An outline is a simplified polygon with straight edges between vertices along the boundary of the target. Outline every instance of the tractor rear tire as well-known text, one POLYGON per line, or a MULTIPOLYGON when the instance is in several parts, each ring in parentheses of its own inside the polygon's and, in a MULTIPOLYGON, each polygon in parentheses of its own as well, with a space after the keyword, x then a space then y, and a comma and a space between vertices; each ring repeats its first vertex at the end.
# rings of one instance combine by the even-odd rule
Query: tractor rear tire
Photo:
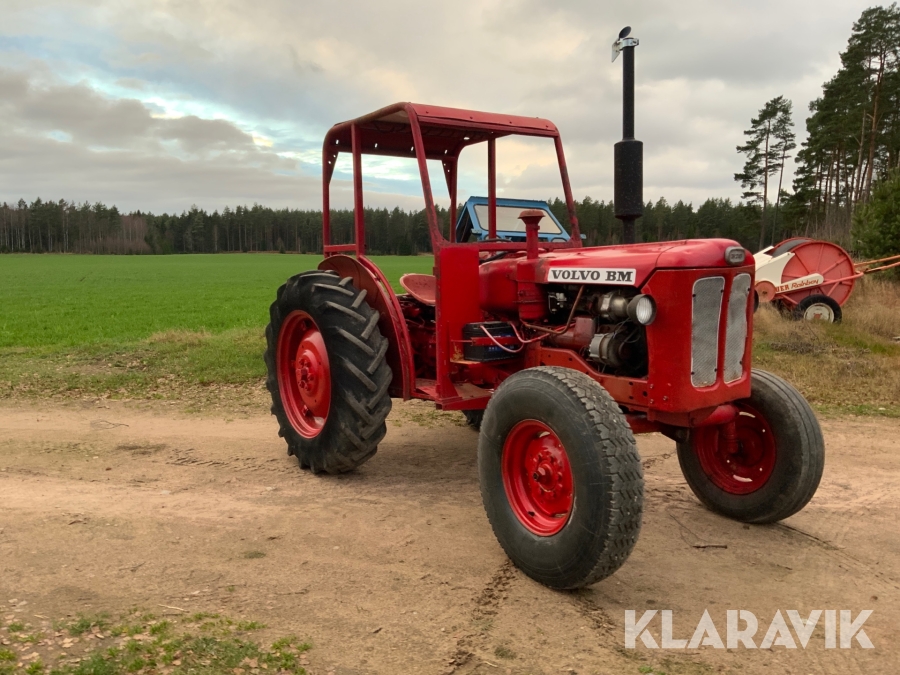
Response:
POLYGON ((484 415, 484 409, 480 410, 464 410, 463 413, 468 425, 472 427, 476 430, 480 430, 484 415))
POLYGON ((603 387, 583 373, 560 367, 537 367, 520 371, 503 382, 491 399, 484 415, 478 446, 478 465, 482 498, 487 515, 499 543, 516 566, 533 579, 552 588, 569 589, 587 586, 613 574, 625 561, 635 546, 640 529, 643 503, 643 475, 633 433, 614 400, 603 387))
POLYGON ((740 412, 735 420, 736 451, 729 452, 724 441, 724 426, 700 427, 690 430, 687 442, 677 444, 679 462, 686 481, 699 500, 712 511, 743 522, 760 524, 777 522, 799 512, 813 497, 821 479, 824 466, 824 440, 815 414, 801 394, 783 379, 765 371, 754 369, 752 373, 752 389, 750 398, 734 403, 740 412))
POLYGON ((833 298, 819 294, 815 294, 808 297, 800 301, 793 311, 793 318, 797 320, 819 320, 837 324, 842 322, 842 310, 840 305, 833 298))
POLYGON ((280 425, 279 435, 287 442, 289 454, 296 455, 301 467, 319 473, 337 474, 353 470, 372 457, 386 432, 385 420, 392 406, 388 391, 393 373, 384 358, 389 344, 378 329, 379 313, 367 304, 365 291, 358 290, 349 278, 341 278, 331 272, 311 271, 291 277, 278 291, 276 299, 270 308, 270 322, 266 329, 267 348, 264 355, 267 368, 267 387, 272 397, 272 411, 280 425))

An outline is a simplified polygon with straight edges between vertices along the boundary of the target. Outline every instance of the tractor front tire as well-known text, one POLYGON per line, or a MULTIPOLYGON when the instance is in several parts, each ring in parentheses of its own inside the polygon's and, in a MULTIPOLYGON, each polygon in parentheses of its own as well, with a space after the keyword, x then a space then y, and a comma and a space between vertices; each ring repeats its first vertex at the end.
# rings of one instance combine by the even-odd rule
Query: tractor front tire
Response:
POLYGON ((478 466, 482 499, 493 530, 502 548, 517 567, 540 583, 559 589, 581 588, 613 574, 629 556, 640 532, 643 502, 642 469, 633 434, 615 401, 600 385, 583 373, 560 367, 538 367, 520 371, 503 382, 492 397, 485 412, 478 444, 478 466))
POLYGON ((384 359, 389 344, 378 329, 379 313, 367 304, 365 291, 358 290, 349 278, 341 278, 331 272, 313 271, 291 277, 278 291, 276 299, 270 308, 270 322, 266 329, 267 348, 264 355, 267 371, 266 385, 272 397, 271 411, 280 423, 279 435, 287 442, 289 454, 297 456, 300 466, 316 473, 341 474, 358 467, 373 456, 386 432, 385 420, 392 406, 388 391, 393 374, 384 359))
POLYGON ((765 371, 754 369, 752 373, 751 397, 734 403, 738 410, 731 433, 732 439, 729 447, 727 425, 700 427, 690 430, 687 442, 677 444, 679 462, 686 481, 699 500, 712 511, 743 522, 762 524, 782 520, 800 511, 814 495, 822 476, 824 464, 824 441, 818 421, 808 403, 798 391, 783 379, 765 371))

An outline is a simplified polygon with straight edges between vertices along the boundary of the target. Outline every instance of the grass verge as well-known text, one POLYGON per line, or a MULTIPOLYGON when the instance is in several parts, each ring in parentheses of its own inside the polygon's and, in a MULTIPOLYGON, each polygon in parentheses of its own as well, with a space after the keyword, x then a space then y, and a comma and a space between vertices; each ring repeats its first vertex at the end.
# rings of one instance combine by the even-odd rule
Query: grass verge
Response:
POLYGON ((267 647, 250 635, 266 627, 255 622, 236 622, 216 614, 197 614, 177 619, 158 619, 152 615, 135 612, 113 621, 105 616, 84 617, 35 627, 12 623, 3 626, 0 632, 0 675, 119 675, 127 673, 138 675, 256 675, 260 673, 276 673, 280 675, 301 675, 306 672, 302 664, 311 645, 291 637, 280 638, 267 647))
POLYGON ((27 400, 115 399, 149 401, 158 400, 179 401, 188 410, 221 406, 252 409, 265 401, 263 353, 265 342, 261 329, 237 329, 217 334, 172 330, 153 335, 144 340, 120 343, 98 343, 71 348, 16 348, 0 349, 0 399, 27 400))
POLYGON ((839 324, 793 321, 770 306, 761 306, 755 317, 754 342, 754 366, 775 372, 795 385, 819 411, 826 412, 900 417, 900 287, 888 280, 864 277, 843 309, 843 322, 839 324))

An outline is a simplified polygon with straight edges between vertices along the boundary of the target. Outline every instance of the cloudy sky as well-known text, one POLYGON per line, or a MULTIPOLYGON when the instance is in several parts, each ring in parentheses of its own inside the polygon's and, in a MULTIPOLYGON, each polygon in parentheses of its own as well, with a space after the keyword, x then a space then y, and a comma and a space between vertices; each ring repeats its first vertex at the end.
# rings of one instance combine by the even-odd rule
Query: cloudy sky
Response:
MULTIPOLYGON (((808 103, 835 72, 853 22, 870 2, 866 0, 646 0, 626 2, 509 0, 435 2, 404 0, 310 2, 306 0, 0 0, 0 201, 41 198, 113 202, 125 210, 179 211, 195 204, 208 209, 256 202, 277 207, 319 208, 321 139, 330 125, 403 100, 551 118, 563 134, 575 197, 612 198, 612 144, 621 137, 621 61, 610 64, 610 45, 621 27, 630 24, 641 43, 637 50, 637 135, 645 144, 645 197, 701 202, 709 196, 737 198, 741 190, 732 178, 743 162, 734 150, 751 118, 766 100, 781 94, 793 100, 798 135, 802 138, 808 103)), ((503 196, 546 198, 562 194, 551 150, 546 144, 507 141, 498 145, 499 181, 503 196)), ((410 162, 365 162, 367 204, 419 208, 421 191, 410 162)), ((484 155, 472 148, 461 182, 461 195, 485 192, 484 155)), ((333 201, 349 205, 349 163, 338 168, 333 201)))

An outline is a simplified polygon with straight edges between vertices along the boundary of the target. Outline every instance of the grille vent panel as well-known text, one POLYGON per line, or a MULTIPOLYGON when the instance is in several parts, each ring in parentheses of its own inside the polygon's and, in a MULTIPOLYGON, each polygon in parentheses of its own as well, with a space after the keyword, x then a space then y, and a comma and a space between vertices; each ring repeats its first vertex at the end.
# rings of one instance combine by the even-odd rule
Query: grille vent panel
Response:
POLYGON ((719 339, 719 329, 725 282, 724 276, 698 278, 693 287, 691 362, 691 382, 696 387, 710 386, 716 382, 719 339))

